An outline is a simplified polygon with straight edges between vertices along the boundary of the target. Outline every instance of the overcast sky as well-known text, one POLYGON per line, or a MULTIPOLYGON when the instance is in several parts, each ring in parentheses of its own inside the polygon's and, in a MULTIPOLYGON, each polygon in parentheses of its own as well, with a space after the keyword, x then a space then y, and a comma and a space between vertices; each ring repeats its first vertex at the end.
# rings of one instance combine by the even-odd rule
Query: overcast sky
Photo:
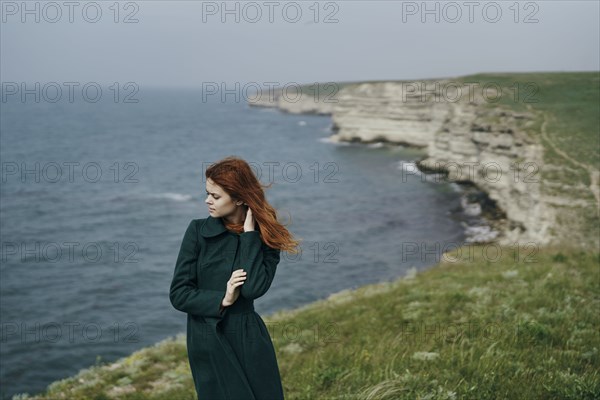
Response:
POLYGON ((295 1, 227 2, 226 6, 235 12, 225 15, 222 2, 180 1, 147 1, 121 2, 117 15, 114 1, 98 1, 84 10, 85 2, 79 2, 71 9, 60 0, 49 7, 46 2, 26 2, 31 14, 22 8, 22 1, 2 1, 0 78, 2 82, 135 82, 142 87, 194 87, 206 82, 278 82, 282 85, 291 82, 306 83, 315 82, 411 79, 450 77, 482 72, 561 71, 584 71, 599 70, 599 1, 553 1, 521 2, 515 7, 515 1, 480 2, 427 2, 431 14, 426 14, 421 2, 399 1, 295 1), (133 23, 124 23, 125 19, 138 20, 133 23))

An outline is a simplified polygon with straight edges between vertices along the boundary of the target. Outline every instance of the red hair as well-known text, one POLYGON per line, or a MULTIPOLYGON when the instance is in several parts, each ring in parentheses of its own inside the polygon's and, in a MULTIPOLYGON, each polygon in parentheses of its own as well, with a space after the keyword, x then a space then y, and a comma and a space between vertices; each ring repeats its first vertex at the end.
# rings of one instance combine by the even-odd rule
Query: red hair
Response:
MULTIPOLYGON (((249 206, 256 223, 262 241, 270 247, 286 251, 292 254, 298 254, 299 241, 295 240, 286 227, 277 220, 276 210, 266 199, 263 188, 270 188, 273 183, 262 185, 246 161, 234 156, 230 156, 210 165, 206 170, 205 176, 213 181, 219 186, 235 201, 241 200, 249 206)), ((232 230, 243 233, 243 224, 227 225, 232 230)))

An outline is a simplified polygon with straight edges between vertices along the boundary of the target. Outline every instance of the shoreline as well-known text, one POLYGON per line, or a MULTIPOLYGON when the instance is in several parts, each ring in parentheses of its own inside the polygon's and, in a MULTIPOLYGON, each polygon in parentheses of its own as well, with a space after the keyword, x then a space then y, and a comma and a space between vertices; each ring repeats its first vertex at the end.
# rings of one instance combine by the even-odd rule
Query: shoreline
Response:
MULTIPOLYGON (((496 204, 494 200, 490 199, 487 193, 472 182, 467 180, 459 181, 453 181, 448 179, 446 171, 435 170, 420 165, 420 161, 426 158, 425 156, 417 159, 401 161, 407 171, 421 176, 421 180, 436 184, 450 184, 459 195, 461 204, 460 211, 453 209, 447 211, 453 215, 456 215, 463 227, 464 240, 460 242, 460 246, 467 245, 478 245, 493 244, 507 222, 506 215, 496 204)), ((344 143, 369 146, 395 146, 413 148, 419 147, 396 142, 382 140, 364 141, 351 140, 344 143)))
MULTIPOLYGON (((465 240, 461 245, 478 244, 487 244, 494 243, 508 224, 506 213, 497 206, 495 201, 491 199, 488 194, 473 182, 468 180, 454 180, 448 179, 448 170, 431 167, 423 162, 429 156, 427 155, 416 160, 406 161, 415 165, 418 173, 424 175, 426 180, 438 183, 448 183, 456 185, 460 194, 462 211, 461 212, 461 223, 464 229, 465 240)), ((343 143, 365 145, 400 146, 427 151, 428 145, 400 139, 394 139, 380 135, 376 137, 363 139, 357 136, 347 138, 338 134, 340 129, 333 123, 330 127, 332 134, 325 141, 336 144, 343 143)), ((261 108, 274 108, 285 114, 295 115, 299 114, 329 116, 333 117, 334 109, 313 109, 309 107, 300 106, 301 113, 292 105, 283 101, 277 96, 277 104, 267 103, 248 104, 252 107, 261 108)))
MULTIPOLYGON (((540 179, 532 180, 532 167, 535 172, 560 169, 562 165, 547 165, 544 158, 546 150, 539 134, 545 122, 545 116, 527 104, 526 108, 514 110, 503 104, 489 104, 485 93, 474 92, 468 99, 465 95, 454 102, 432 101, 437 96, 442 97, 441 89, 468 80, 469 76, 433 80, 405 81, 343 82, 333 97, 330 89, 322 97, 310 90, 316 85, 301 86, 302 93, 293 102, 276 90, 271 101, 263 96, 257 101, 247 102, 250 107, 276 108, 283 113, 329 115, 332 120, 330 142, 400 145, 424 150, 427 155, 415 161, 419 173, 426 174, 442 174, 446 182, 453 182, 460 185, 466 198, 474 199, 489 230, 483 227, 480 235, 475 234, 475 241, 482 244, 493 242, 502 245, 533 242, 539 246, 559 244, 571 238, 571 230, 558 224, 569 219, 576 211, 565 211, 560 208, 587 205, 584 201, 547 193, 546 187, 552 184, 540 179), (432 90, 433 83, 438 85, 432 90)), ((585 235, 581 238, 572 238, 573 242, 586 240, 585 235)), ((505 74, 518 79, 520 74, 505 74)), ((588 241, 583 247, 594 245, 588 241)))

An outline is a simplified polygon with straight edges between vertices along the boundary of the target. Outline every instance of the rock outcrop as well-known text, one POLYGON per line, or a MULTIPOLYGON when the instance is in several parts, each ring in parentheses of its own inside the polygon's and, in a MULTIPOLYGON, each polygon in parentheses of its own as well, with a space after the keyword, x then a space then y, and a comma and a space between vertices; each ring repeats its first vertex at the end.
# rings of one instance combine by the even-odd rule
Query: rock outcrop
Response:
POLYGON ((277 92, 274 101, 253 103, 254 106, 276 107, 288 113, 331 114, 333 123, 331 141, 388 142, 419 147, 426 151, 427 156, 416 163, 423 172, 443 172, 449 181, 471 183, 488 195, 488 206, 495 208, 495 217, 489 223, 500 232, 494 241, 501 245, 520 244, 545 245, 560 242, 564 235, 555 229, 557 216, 551 196, 544 196, 540 171, 544 168, 544 149, 538 136, 526 133, 529 127, 540 124, 540 115, 533 111, 517 112, 491 101, 493 94, 463 86, 456 79, 418 82, 399 81, 346 84, 336 93, 333 101, 326 102, 313 96, 301 96, 292 103, 277 92))

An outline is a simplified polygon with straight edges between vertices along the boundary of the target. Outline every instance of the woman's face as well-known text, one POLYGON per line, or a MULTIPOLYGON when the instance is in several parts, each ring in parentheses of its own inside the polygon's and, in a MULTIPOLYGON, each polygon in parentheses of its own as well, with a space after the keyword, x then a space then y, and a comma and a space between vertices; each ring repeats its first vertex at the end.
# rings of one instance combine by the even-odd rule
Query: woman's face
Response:
POLYGON ((207 197, 205 201, 209 209, 209 213, 213 218, 224 217, 233 213, 237 208, 231 198, 221 187, 216 184, 208 177, 206 184, 206 189, 207 197))

